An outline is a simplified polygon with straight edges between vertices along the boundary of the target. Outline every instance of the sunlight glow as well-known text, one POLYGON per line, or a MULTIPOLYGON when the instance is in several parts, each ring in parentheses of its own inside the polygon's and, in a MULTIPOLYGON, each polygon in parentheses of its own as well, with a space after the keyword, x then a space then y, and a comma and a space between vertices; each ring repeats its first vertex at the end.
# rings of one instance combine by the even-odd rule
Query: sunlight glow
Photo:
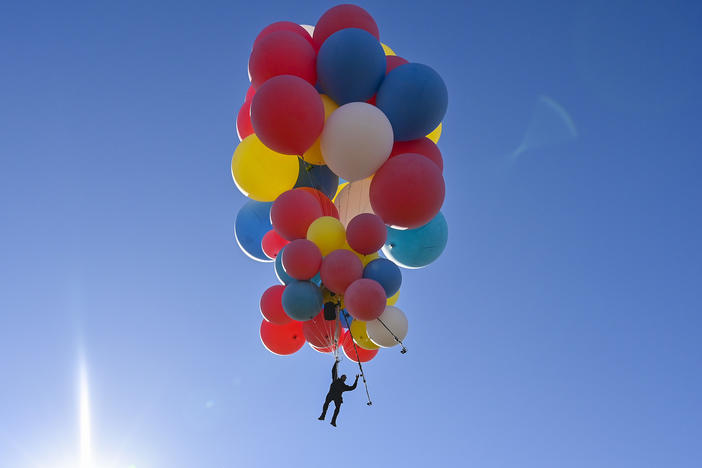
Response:
POLYGON ((91 418, 89 386, 87 367, 84 358, 81 357, 79 365, 78 405, 79 436, 80 468, 88 468, 92 467, 92 441, 91 418))

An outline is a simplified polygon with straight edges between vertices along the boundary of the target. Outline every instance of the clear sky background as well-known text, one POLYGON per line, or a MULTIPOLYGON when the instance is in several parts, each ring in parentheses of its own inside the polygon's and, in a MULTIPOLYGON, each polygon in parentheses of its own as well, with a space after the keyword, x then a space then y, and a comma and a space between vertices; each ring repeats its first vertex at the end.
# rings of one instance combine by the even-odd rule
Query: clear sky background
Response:
MULTIPOLYGON (((252 262, 237 248, 233 235, 234 217, 245 200, 231 180, 229 162, 237 140, 233 121, 248 85, 246 66, 253 37, 267 24, 280 19, 312 24, 334 2, 4 2, 0 8, 0 457, 0 468, 79 467, 78 380, 80 362, 86 366, 90 392, 92 457, 96 467, 166 468, 423 466, 510 467, 697 467, 702 457, 702 306, 701 200, 702 3, 693 1, 488 1, 360 2, 376 18, 383 40, 405 58, 433 66, 447 82, 450 100, 441 141, 447 186, 444 211, 450 227, 449 245, 441 258, 427 269, 405 272, 400 302, 410 321, 407 355, 387 349, 366 366, 373 407, 366 407, 362 388, 346 396, 337 428, 316 420, 329 382, 331 359, 306 347, 291 357, 277 357, 264 350, 258 337, 260 293, 276 282, 272 265, 252 262)), ((341 371, 355 373, 346 360, 341 371)))

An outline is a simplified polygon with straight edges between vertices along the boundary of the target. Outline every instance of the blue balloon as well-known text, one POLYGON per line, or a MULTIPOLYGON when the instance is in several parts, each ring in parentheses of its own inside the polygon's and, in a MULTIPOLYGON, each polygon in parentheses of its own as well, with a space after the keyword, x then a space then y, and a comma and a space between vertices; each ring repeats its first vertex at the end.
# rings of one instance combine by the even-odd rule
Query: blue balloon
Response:
POLYGON ((249 200, 241 208, 236 216, 235 225, 235 237, 239 246, 245 254, 255 260, 263 262, 272 262, 273 260, 266 256, 262 248, 262 240, 265 234, 272 229, 270 218, 270 210, 273 202, 261 202, 249 200))
POLYGON ((284 246, 279 252, 275 259, 275 272, 277 277, 281 284, 286 285, 290 283, 295 280, 285 272, 282 263, 283 252, 285 248, 284 246))
POLYGON ((376 105, 388 117, 393 129, 395 141, 406 141, 421 138, 433 131, 443 119, 448 105, 448 94, 447 89, 442 79, 436 71, 425 65, 416 63, 402 64, 391 71, 385 78, 377 93, 376 105))
POLYGON ((390 297, 399 291, 402 281, 402 275, 398 266, 390 260, 383 258, 377 258, 367 264, 363 271, 363 278, 375 280, 383 286, 387 297, 390 297))
POLYGON ((319 50, 317 61, 318 82, 324 93, 341 106, 350 102, 361 101, 366 101, 374 96, 385 76, 386 66, 385 54, 378 40, 368 32, 357 28, 346 28, 338 31, 327 38, 319 50))
POLYGON ((309 281, 300 281, 294 280, 285 287, 282 296, 282 306, 286 314, 294 320, 303 321, 309 320, 315 317, 321 310, 323 306, 323 295, 321 289, 316 285, 309 281))
POLYGON ((339 177, 335 174, 325 165, 318 165, 310 164, 299 158, 299 173, 298 178, 294 187, 310 187, 318 190, 325 194, 331 200, 336 193, 339 183, 339 177))
POLYGON ((342 309, 340 315, 340 323, 342 328, 347 329, 348 329, 353 321, 353 319, 351 315, 344 309, 342 309))
POLYGON ((447 243, 448 237, 448 225, 443 215, 440 211, 430 222, 420 228, 403 230, 389 228, 386 242, 382 249, 385 256, 400 266, 406 268, 420 268, 428 265, 437 259, 443 251, 447 243))

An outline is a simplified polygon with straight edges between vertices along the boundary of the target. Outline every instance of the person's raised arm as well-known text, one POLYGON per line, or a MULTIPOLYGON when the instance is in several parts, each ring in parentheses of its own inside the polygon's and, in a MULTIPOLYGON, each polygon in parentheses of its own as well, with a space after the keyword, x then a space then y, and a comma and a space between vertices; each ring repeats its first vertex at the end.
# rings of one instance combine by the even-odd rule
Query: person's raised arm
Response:
POLYGON ((358 381, 359 377, 359 375, 356 375, 354 383, 352 386, 348 387, 348 390, 354 390, 357 386, 358 381))
POLYGON ((338 378, 338 369, 337 371, 339 361, 337 360, 336 360, 333 366, 332 371, 332 378, 333 380, 337 380, 338 378))

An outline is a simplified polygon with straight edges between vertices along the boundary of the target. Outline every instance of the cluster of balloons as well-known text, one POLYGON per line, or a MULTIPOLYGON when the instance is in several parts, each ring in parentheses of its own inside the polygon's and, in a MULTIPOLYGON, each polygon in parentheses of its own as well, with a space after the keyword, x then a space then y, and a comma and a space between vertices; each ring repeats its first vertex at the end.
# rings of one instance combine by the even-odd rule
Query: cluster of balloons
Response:
POLYGON ((354 5, 339 5, 325 12, 314 27, 284 21, 270 24, 255 39, 249 61, 250 88, 235 121, 240 141, 231 160, 232 175, 239 190, 249 198, 236 217, 235 235, 240 248, 253 260, 274 262, 278 284, 267 289, 261 297, 261 341, 271 352, 282 355, 295 353, 307 342, 316 351, 336 354, 340 349, 353 361, 364 362, 373 358, 380 348, 395 346, 405 338, 409 327, 405 314, 396 306, 402 281, 401 268, 421 268, 438 259, 447 242, 447 224, 440 211, 445 195, 442 155, 437 146, 448 101, 446 85, 431 67, 403 59, 379 41, 378 27, 366 10, 354 5))

